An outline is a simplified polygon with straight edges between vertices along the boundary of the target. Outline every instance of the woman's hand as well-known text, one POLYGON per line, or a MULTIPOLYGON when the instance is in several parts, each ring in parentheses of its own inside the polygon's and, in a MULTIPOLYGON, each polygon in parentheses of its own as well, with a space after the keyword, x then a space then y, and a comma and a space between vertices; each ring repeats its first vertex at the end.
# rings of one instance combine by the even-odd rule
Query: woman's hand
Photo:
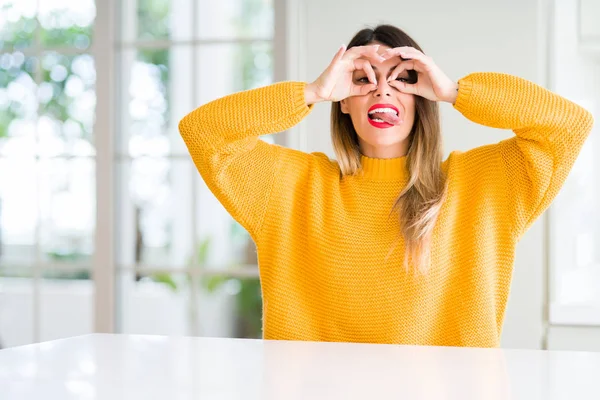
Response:
POLYGON ((393 70, 387 82, 393 87, 404 93, 415 94, 433 101, 443 101, 455 104, 458 91, 458 84, 452 81, 433 61, 431 57, 427 56, 420 51, 412 47, 407 47, 390 48, 382 55, 386 59, 390 59, 391 57, 398 56, 402 59, 401 63, 393 70), (413 84, 395 80, 404 70, 415 70, 418 75, 417 82, 413 84))
POLYGON ((306 104, 310 104, 322 101, 340 101, 350 96, 365 95, 376 89, 377 85, 376 76, 368 59, 380 62, 385 61, 377 52, 379 45, 359 46, 353 47, 346 51, 346 47, 344 44, 335 55, 331 63, 321 75, 313 82, 307 85, 305 91, 306 104), (371 84, 363 85, 365 84, 358 85, 353 82, 353 72, 360 69, 364 70, 371 84))

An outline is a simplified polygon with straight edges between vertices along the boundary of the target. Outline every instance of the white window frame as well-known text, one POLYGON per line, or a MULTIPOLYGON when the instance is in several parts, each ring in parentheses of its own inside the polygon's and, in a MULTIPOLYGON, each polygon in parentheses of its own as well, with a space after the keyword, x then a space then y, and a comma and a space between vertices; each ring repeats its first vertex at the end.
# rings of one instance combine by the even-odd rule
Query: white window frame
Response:
MULTIPOLYGON (((561 304, 554 299, 557 288, 556 282, 559 277, 559 265, 557 265, 557 255, 562 249, 559 243, 555 243, 552 239, 552 233, 561 228, 553 217, 558 212, 557 207, 551 205, 547 213, 547 219, 548 225, 546 242, 547 246, 548 272, 546 278, 546 302, 547 308, 545 317, 547 324, 547 331, 554 327, 565 327, 569 328, 584 327, 600 327, 600 307, 596 306, 574 305, 561 304)), ((555 16, 556 0, 548 0, 549 11, 548 24, 548 55, 547 59, 548 69, 548 88, 556 91, 557 84, 555 66, 552 62, 553 56, 556 52, 554 40, 555 34, 555 16)), ((579 37, 579 51, 589 57, 598 61, 598 69, 600 72, 600 40, 590 42, 579 37)), ((581 24, 581 0, 577 0, 579 24, 581 24)))
MULTIPOLYGON (((93 278, 95 286, 94 315, 94 331, 105 333, 119 332, 120 317, 117 284, 117 276, 125 270, 117 267, 115 252, 115 217, 117 213, 117 194, 115 170, 115 148, 119 102, 121 100, 117 88, 120 70, 119 53, 120 47, 167 48, 172 45, 172 41, 160 41, 144 42, 142 47, 135 43, 119 43, 117 20, 121 17, 120 2, 113 0, 96 1, 97 13, 91 53, 97 61, 97 98, 95 131, 96 159, 96 179, 97 201, 95 248, 93 263, 93 278)), ((275 24, 273 42, 274 81, 305 78, 299 60, 305 55, 299 30, 303 23, 303 5, 301 0, 274 0, 275 24)), ((177 268, 154 266, 131 265, 126 266, 126 270, 145 274, 159 272, 176 273, 186 273, 195 278, 210 274, 207 270, 198 268, 177 268)), ((306 133, 300 127, 290 130, 295 131, 292 135, 284 134, 275 136, 276 143, 302 149, 306 147, 306 133)), ((235 270, 218 271, 219 275, 225 275, 233 277, 258 277, 257 266, 244 266, 235 270)), ((241 43, 245 40, 214 41, 202 41, 194 40, 177 43, 188 44, 225 43, 241 43)), ((196 0, 193 7, 199 7, 196 0)), ((177 155, 168 158, 176 159, 177 155)))

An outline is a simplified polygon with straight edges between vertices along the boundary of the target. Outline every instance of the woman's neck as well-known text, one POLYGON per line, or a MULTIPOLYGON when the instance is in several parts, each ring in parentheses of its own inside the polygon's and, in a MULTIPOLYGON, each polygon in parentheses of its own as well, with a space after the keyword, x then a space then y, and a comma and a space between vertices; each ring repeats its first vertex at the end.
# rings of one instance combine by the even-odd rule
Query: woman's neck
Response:
POLYGON ((407 155, 408 150, 408 146, 405 140, 404 142, 392 145, 393 146, 375 146, 364 143, 360 143, 360 150, 361 154, 370 158, 379 159, 390 159, 403 157, 407 155))

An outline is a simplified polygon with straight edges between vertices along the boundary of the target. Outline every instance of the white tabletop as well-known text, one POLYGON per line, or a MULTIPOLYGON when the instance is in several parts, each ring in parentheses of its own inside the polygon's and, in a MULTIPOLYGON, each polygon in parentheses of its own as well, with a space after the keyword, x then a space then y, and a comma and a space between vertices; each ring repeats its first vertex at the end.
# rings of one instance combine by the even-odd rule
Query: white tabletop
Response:
POLYGON ((600 399, 600 353, 457 348, 273 341, 96 334, 7 349, 0 351, 0 400, 57 399, 217 399, 221 400, 238 399, 396 399, 600 399))

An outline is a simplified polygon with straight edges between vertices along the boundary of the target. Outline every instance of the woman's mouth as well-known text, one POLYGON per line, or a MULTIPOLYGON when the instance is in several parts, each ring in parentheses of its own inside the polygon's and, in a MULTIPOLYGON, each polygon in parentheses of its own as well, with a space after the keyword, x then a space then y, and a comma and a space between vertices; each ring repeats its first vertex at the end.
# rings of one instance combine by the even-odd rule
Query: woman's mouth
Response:
POLYGON ((394 106, 390 104, 376 104, 369 109, 368 114, 368 119, 370 124, 375 127, 383 129, 392 127, 400 124, 403 122, 399 115, 399 110, 394 106))
POLYGON ((379 122, 370 118, 369 119, 369 123, 373 126, 377 128, 384 129, 393 127, 394 125, 388 123, 383 121, 379 122))

